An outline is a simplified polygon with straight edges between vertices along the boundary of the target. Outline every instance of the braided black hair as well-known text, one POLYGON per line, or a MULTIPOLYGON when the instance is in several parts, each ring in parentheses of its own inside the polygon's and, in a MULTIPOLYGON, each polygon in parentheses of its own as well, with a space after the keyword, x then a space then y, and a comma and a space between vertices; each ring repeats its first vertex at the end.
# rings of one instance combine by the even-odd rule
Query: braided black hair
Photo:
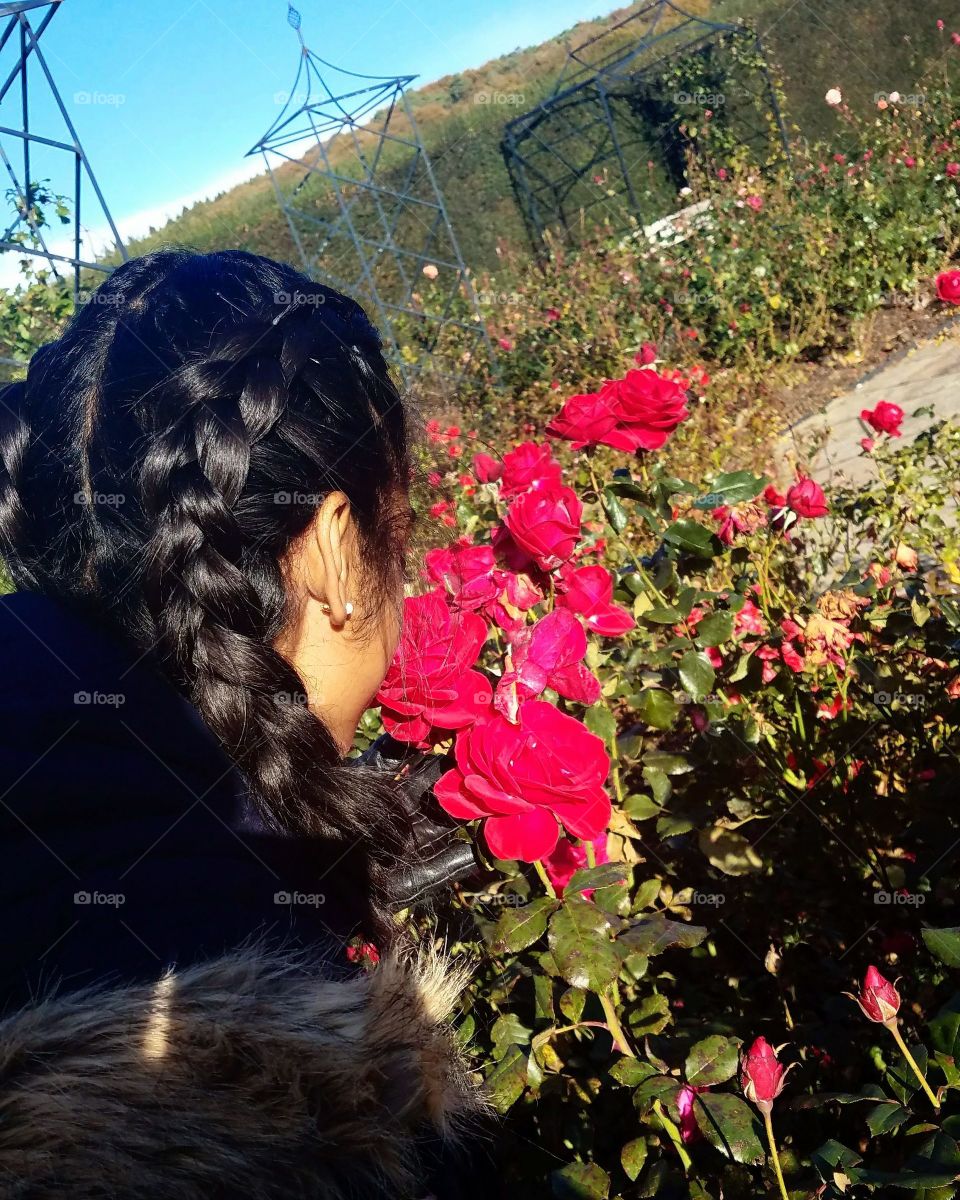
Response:
POLYGON ((276 828, 348 837, 368 847, 373 892, 404 851, 403 809, 386 796, 381 775, 345 766, 330 731, 306 706, 305 687, 292 666, 272 647, 290 616, 281 563, 328 493, 340 489, 349 497, 365 563, 377 563, 376 574, 402 570, 403 538, 391 514, 409 476, 407 414, 387 371, 377 334, 358 304, 283 265, 238 250, 206 254, 166 249, 127 263, 107 279, 73 319, 61 338, 35 353, 25 381, 10 385, 0 396, 0 547, 16 587, 47 593, 93 613, 144 653, 153 654, 177 687, 190 698, 245 776, 264 816, 276 828))

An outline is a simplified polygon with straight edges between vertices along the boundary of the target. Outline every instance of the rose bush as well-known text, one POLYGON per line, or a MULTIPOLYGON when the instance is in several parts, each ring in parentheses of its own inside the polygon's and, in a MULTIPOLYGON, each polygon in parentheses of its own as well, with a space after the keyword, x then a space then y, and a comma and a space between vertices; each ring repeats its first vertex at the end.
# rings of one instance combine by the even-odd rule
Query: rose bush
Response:
MULTIPOLYGON (((960 821, 951 802, 960 718, 960 539, 950 504, 960 497, 960 430, 941 423, 914 442, 886 440, 871 452, 876 484, 826 490, 806 473, 778 485, 749 471, 718 471, 700 483, 670 474, 662 457, 689 422, 679 421, 659 451, 613 451, 555 421, 550 438, 472 457, 469 433, 445 438, 427 509, 442 499, 457 524, 424 558, 425 594, 409 598, 403 643, 366 730, 373 737, 379 723, 449 759, 434 793, 439 807, 472 834, 491 864, 489 878, 421 932, 472 951, 477 973, 465 1000, 462 1034, 478 1049, 492 1100, 503 1113, 510 1186, 535 1196, 752 1196, 764 1191, 829 1195, 899 1186, 945 1189, 956 1173, 952 1114, 960 1115, 951 968, 960 958, 954 903, 960 821), (870 1021, 842 994, 866 973, 858 998, 870 1021), (910 1011, 888 977, 910 977, 910 1011)), ((607 379, 591 394, 619 412, 620 394, 607 379)), ((670 379, 661 362, 634 370, 670 379)), ((884 434, 900 425, 880 412, 884 434)))
POLYGON ((409 718, 412 743, 447 757, 435 799, 489 861, 489 872, 433 918, 415 917, 419 934, 470 956, 476 967, 460 1024, 503 1119, 507 1185, 522 1196, 580 1198, 954 1196, 960 1176, 960 914, 960 820, 954 798, 960 748, 960 426, 931 422, 915 440, 900 435, 904 420, 924 417, 886 400, 862 412, 869 483, 825 486, 804 470, 773 479, 764 471, 774 418, 769 379, 777 364, 851 348, 861 318, 880 307, 934 306, 941 316, 953 312, 960 215, 956 112, 949 85, 931 81, 919 109, 889 97, 870 122, 853 117, 842 88, 830 89, 840 148, 799 147, 790 173, 744 160, 713 131, 697 130, 703 157, 691 166, 689 202, 709 200, 709 218, 687 214, 672 245, 603 235, 581 255, 560 247, 488 315, 502 377, 496 411, 477 430, 428 426, 430 547, 423 566, 433 615, 422 637, 425 669, 393 671, 383 709, 368 715, 366 736, 409 718), (480 673, 468 712, 460 680, 480 673))

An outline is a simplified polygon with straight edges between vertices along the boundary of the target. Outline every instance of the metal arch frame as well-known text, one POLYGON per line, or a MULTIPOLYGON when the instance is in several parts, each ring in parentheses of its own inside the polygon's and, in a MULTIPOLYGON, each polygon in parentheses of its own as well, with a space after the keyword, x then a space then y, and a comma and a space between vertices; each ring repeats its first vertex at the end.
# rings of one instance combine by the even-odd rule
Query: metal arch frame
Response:
MULTIPOLYGON (((547 232, 558 229, 570 239, 572 218, 563 207, 571 191, 598 167, 613 165, 626 226, 630 217, 642 224, 645 218, 664 215, 644 213, 634 188, 621 137, 622 128, 611 103, 639 96, 645 82, 654 81, 669 62, 679 56, 705 49, 727 37, 749 38, 763 60, 763 46, 760 37, 746 25, 717 22, 687 12, 672 0, 654 0, 601 33, 572 48, 551 94, 529 111, 512 119, 505 127, 500 148, 534 253, 542 255, 547 232), (564 157, 562 142, 577 134, 593 140, 594 152, 587 163, 578 165, 564 157), (547 127, 560 119, 567 123, 563 136, 551 137, 547 127), (572 125, 571 114, 583 107, 589 118, 579 126, 572 125), (635 28, 639 32, 631 45, 618 45, 619 37, 635 28), (677 18, 665 25, 667 16, 677 18), (558 168, 548 174, 549 164, 558 168)), ((775 121, 784 158, 789 162, 788 135, 769 73, 764 65, 757 73, 775 121)), ((602 204, 609 207, 609 197, 599 196, 594 200, 577 206, 577 212, 602 204)))
POLYGON ((79 303, 82 269, 110 273, 110 266, 82 258, 82 207, 84 177, 92 188, 101 211, 107 221, 122 260, 127 260, 127 253, 100 187, 40 46, 40 39, 64 0, 17 0, 0 4, 0 21, 5 22, 0 37, 0 53, 16 34, 20 38, 16 64, 0 84, 0 103, 4 100, 18 81, 20 86, 20 129, 0 125, 0 138, 13 138, 21 143, 22 181, 1 140, 0 157, 17 201, 17 214, 0 237, 0 251, 29 255, 46 260, 55 278, 63 279, 58 264, 73 270, 73 303, 79 303), (74 158, 73 193, 70 197, 73 233, 73 255, 53 254, 32 215, 29 197, 34 182, 31 177, 31 147, 41 145, 70 154, 74 158), (30 57, 35 59, 65 125, 70 141, 39 135, 31 127, 29 64, 30 57), (28 227, 34 246, 12 240, 17 230, 28 227), (27 14, 40 9, 47 9, 35 27, 27 14))
POLYGON ((417 76, 375 77, 337 67, 307 48, 301 29, 301 15, 290 5, 287 16, 300 41, 300 57, 294 84, 278 117, 247 154, 262 157, 306 274, 369 303, 381 329, 387 353, 408 389, 429 375, 446 396, 454 394, 465 373, 453 363, 443 362, 435 352, 444 330, 459 329, 471 357, 481 351, 495 372, 495 358, 472 281, 459 247, 446 205, 405 90, 417 76), (415 363, 403 355, 394 328, 394 319, 403 316, 416 321, 426 336, 415 363), (298 202, 312 181, 323 181, 336 208, 333 216, 319 215, 298 202), (424 266, 443 272, 443 300, 428 309, 418 293, 424 266), (400 147, 405 161, 385 178, 382 169, 383 150, 391 145, 400 147), (355 176, 334 160, 330 148, 339 140, 350 148, 350 165, 360 168, 355 176), (285 193, 277 170, 291 163, 301 175, 297 186, 285 193), (374 229, 359 224, 357 198, 363 194, 374 229), (307 138, 313 143, 305 154, 290 150, 307 138), (345 258, 360 268, 356 274, 341 270, 345 258), (308 230, 319 240, 319 247, 308 248, 308 230), (364 122, 376 113, 380 117, 373 128, 364 122), (342 87, 330 83, 335 76, 346 77, 342 87), (404 124, 400 133, 394 118, 399 114, 404 124))

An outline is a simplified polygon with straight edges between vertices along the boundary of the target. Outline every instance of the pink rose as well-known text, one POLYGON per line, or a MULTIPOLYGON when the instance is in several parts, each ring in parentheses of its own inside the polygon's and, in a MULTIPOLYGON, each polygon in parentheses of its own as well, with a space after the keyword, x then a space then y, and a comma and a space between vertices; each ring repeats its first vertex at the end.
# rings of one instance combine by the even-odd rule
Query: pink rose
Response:
POLYGON ((601 636, 618 637, 635 626, 635 621, 626 609, 612 601, 614 583, 610 572, 600 564, 576 568, 568 567, 563 569, 558 586, 560 590, 555 601, 557 607, 567 609, 583 617, 588 628, 601 636))
POLYGON ((638 366, 648 366, 654 363, 657 357, 657 346, 650 342, 644 342, 635 358, 638 366))
POLYGON ((416 744, 421 749, 428 748, 433 730, 451 731, 467 726, 489 708, 493 691, 485 676, 473 668, 487 635, 486 623, 477 615, 465 612, 455 613, 449 608, 441 591, 435 591, 405 599, 403 630, 397 652, 377 695, 385 728, 397 740, 416 744))
POLYGON ((494 695, 494 707, 511 721, 516 721, 520 703, 538 696, 548 687, 565 697, 586 705, 596 703, 601 697, 600 681, 581 662, 587 650, 587 637, 579 621, 569 611, 557 609, 532 625, 523 625, 511 638, 511 665, 498 682, 494 695))
POLYGON ((523 493, 513 500, 503 521, 515 544, 529 554, 543 570, 552 571, 572 556, 579 540, 581 531, 582 505, 575 491, 568 487, 551 487, 523 493))
POLYGON ((484 819, 483 835, 492 854, 497 858, 535 861, 553 852, 560 833, 559 821, 574 838, 595 839, 607 828, 612 806, 603 785, 610 767, 603 741, 577 721, 544 701, 530 700, 520 705, 517 725, 496 714, 464 730, 458 735, 455 750, 457 766, 441 777, 434 790, 441 807, 452 816, 465 820, 484 819))
POLYGON ((901 437, 900 426, 904 417, 903 409, 897 404, 883 400, 881 400, 872 411, 867 409, 861 411, 861 419, 878 432, 885 433, 891 437, 901 437))
POLYGON ((501 476, 501 496, 507 500, 529 490, 537 490, 560 486, 562 471, 560 464, 553 459, 551 447, 546 444, 538 445, 532 442, 525 442, 504 455, 501 476))
POLYGON ((936 288, 938 296, 942 301, 956 305, 960 303, 960 270, 955 269, 939 274, 936 279, 936 288))
POLYGON ((550 435, 572 441, 572 449, 580 449, 585 446, 599 444, 614 428, 617 422, 608 405, 598 394, 589 393, 571 397, 548 425, 546 432, 550 435))
POLYGON ((960 174, 960 163, 954 161, 948 163, 946 167, 946 172, 947 176, 953 178, 960 174))
POLYGON ((813 518, 821 517, 827 514, 829 510, 823 490, 814 480, 808 477, 801 476, 790 488, 786 495, 786 505, 800 517, 813 518))

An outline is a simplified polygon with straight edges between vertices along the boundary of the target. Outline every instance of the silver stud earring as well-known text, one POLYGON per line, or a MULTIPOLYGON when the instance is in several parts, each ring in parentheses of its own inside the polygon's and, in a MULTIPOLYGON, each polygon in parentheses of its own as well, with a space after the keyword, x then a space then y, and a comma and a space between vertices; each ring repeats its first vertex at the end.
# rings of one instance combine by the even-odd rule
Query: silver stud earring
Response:
POLYGON ((353 614, 354 608, 353 603, 348 601, 345 605, 345 613, 348 618, 353 614))

